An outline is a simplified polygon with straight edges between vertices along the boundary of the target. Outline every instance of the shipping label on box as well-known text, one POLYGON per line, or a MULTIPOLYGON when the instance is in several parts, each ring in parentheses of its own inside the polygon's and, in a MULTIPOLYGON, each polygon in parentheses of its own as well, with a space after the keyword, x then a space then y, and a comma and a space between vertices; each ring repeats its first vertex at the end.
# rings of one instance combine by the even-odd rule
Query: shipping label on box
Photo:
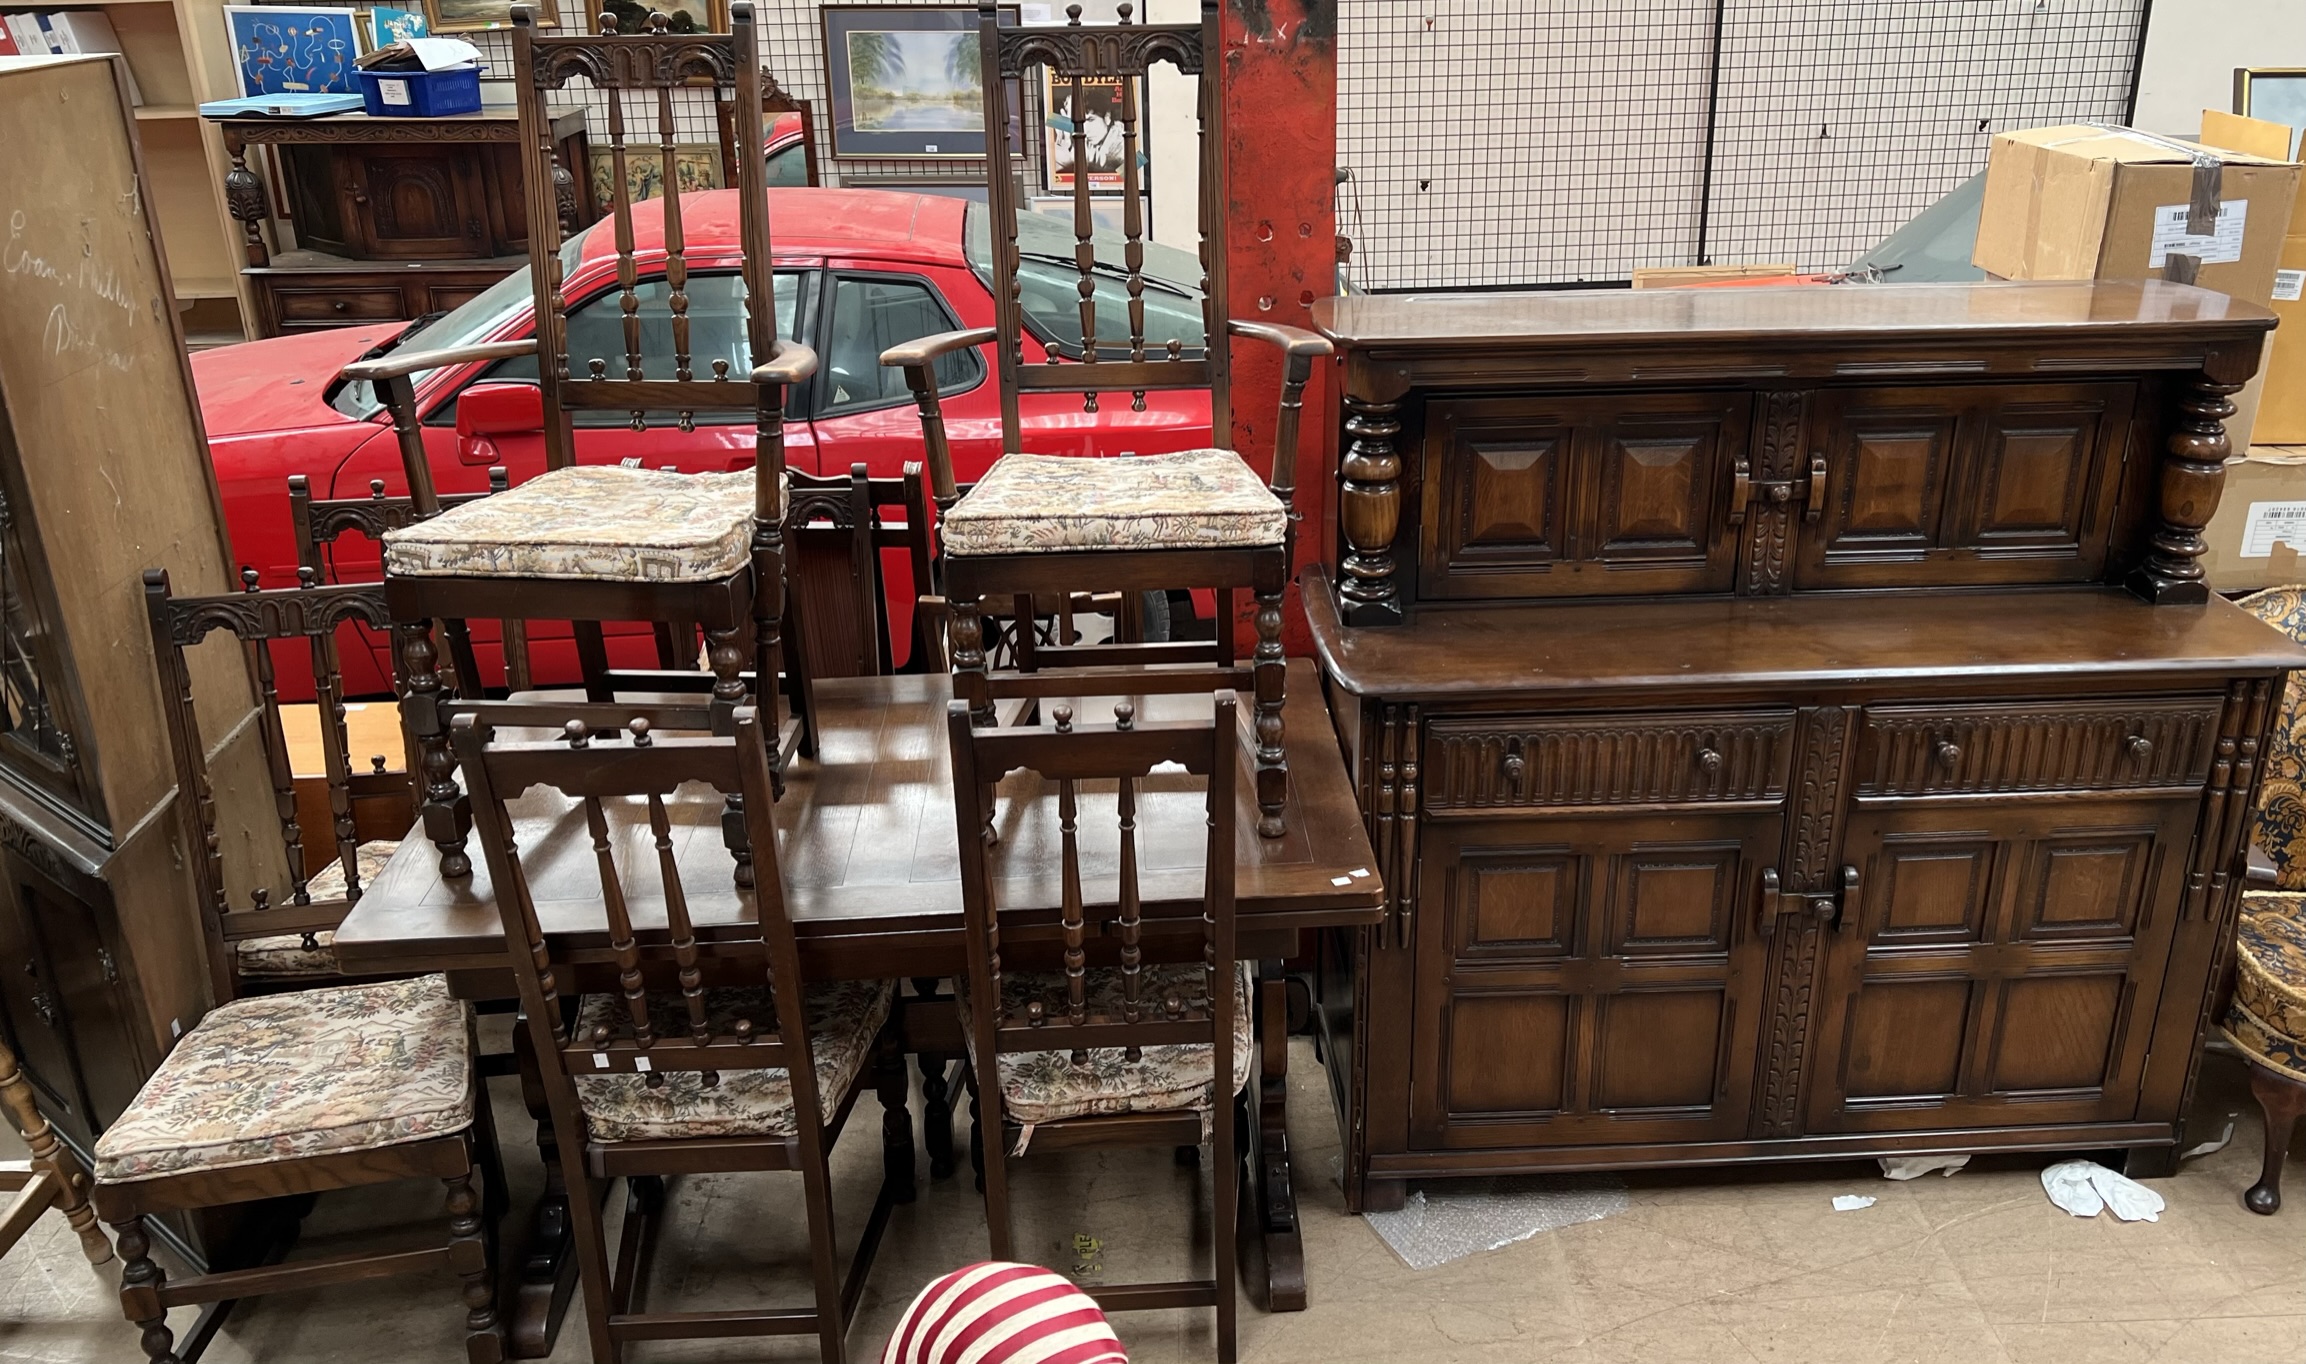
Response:
POLYGON ((2294 549, 2306 549, 2306 501, 2254 501, 2249 504, 2238 557, 2249 559, 2271 558, 2276 543, 2288 545, 2294 549))
POLYGON ((2276 302, 2296 302, 2306 295, 2306 269, 2277 269, 2272 299, 2276 302))
POLYGON ((2214 231, 2206 235, 2195 235, 2188 232, 2189 205, 2179 204, 2158 206, 2155 211, 2147 265, 2149 269, 2162 269, 2171 253, 2191 255, 2204 265, 2237 262, 2242 259, 2248 204, 2246 200, 2229 199, 2221 201, 2214 231))

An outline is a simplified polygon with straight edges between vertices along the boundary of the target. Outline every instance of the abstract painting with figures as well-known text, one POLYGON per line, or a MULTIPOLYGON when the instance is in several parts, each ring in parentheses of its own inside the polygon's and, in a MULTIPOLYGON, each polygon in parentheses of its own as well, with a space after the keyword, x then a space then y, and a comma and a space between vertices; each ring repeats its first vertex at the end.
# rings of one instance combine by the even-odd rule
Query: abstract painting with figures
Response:
POLYGON ((353 9, 225 5, 223 11, 244 97, 286 94, 350 93, 354 90, 352 71, 360 51, 353 9))
MULTIPOLYGON (((458 32, 510 27, 512 0, 424 0, 424 10, 430 29, 435 32, 458 32)), ((541 27, 557 27, 561 23, 555 0, 531 0, 538 10, 537 24, 541 27)))
MULTIPOLYGON (((848 157, 969 158, 985 154, 981 51, 976 8, 957 6, 830 6, 822 9, 835 156, 848 157)), ((1009 142, 1012 154, 1022 154, 1021 122, 1012 117, 1009 142)), ((1005 6, 1001 23, 1014 25, 1017 10, 1005 6)))

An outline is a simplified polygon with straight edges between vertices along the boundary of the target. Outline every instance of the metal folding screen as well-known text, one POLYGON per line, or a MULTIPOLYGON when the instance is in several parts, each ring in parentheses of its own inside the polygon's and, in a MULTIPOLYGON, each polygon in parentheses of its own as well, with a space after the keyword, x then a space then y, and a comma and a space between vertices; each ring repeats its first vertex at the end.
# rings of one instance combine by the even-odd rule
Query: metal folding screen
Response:
POLYGON ((1340 189, 1340 231, 1355 241, 1351 280, 1358 289, 1488 287, 1622 280, 1639 267, 1786 260, 1808 270, 1842 265, 1982 167, 1992 132, 2062 122, 2129 118, 2148 0, 1562 0, 1339 0, 1339 157, 1352 176, 1340 189))

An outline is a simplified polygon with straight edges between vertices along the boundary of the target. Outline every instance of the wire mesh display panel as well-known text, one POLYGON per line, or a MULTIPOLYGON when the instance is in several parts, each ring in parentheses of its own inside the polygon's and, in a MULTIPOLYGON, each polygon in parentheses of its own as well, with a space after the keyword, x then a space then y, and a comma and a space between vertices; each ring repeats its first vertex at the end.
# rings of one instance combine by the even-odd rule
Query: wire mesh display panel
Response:
POLYGON ((2148 0, 1652 0, 1640 5, 1591 0, 1536 6, 1505 0, 1339 0, 1339 149, 1353 177, 1340 191, 1341 230, 1356 242, 1351 283, 1365 289, 1508 286, 1626 279, 1635 268, 1733 261, 1789 261, 1805 269, 1842 265, 1983 166, 1991 134, 2009 128, 2128 117, 2148 0))

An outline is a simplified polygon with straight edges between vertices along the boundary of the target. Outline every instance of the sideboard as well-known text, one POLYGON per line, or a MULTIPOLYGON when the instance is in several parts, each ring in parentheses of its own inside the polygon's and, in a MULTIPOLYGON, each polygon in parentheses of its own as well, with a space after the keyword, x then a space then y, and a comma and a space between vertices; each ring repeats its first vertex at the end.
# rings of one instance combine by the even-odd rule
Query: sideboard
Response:
POLYGON ((2218 971, 2232 936, 2260 748, 2299 648, 2205 589, 2197 559, 2222 478, 2227 400, 2255 371, 2269 313, 2187 285, 2088 282, 1358 297, 1317 302, 1314 324, 1336 343, 1343 401, 1334 569, 1308 572, 1304 597, 1341 741, 1357 780, 1392 911, 1382 926, 1326 935, 1318 950, 1315 1017, 1342 1118, 1349 1205, 1392 1207, 1411 1179, 1527 1171, 1987 1150, 2127 1149, 2133 1173, 2172 1168, 2218 971))

